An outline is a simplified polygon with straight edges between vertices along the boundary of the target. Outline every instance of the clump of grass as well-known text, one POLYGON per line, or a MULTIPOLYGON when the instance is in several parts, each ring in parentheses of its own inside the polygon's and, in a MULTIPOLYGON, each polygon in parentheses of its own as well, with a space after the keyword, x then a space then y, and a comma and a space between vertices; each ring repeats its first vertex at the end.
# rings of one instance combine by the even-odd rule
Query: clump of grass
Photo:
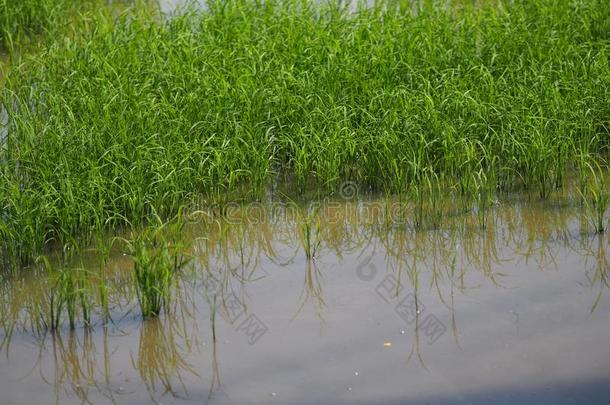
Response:
POLYGON ((580 164, 581 168, 580 173, 580 182, 579 191, 583 205, 586 211, 592 213, 591 218, 597 233, 603 233, 607 230, 605 213, 610 205, 610 185, 608 181, 608 170, 603 170, 599 162, 584 158, 580 164))
POLYGON ((494 196, 496 184, 493 177, 493 174, 487 175, 484 171, 480 170, 480 171, 473 173, 472 190, 472 196, 475 203, 475 207, 479 224, 479 226, 484 230, 487 226, 489 211, 494 201, 494 196))
POLYGON ((177 274, 188 262, 184 247, 180 240, 184 222, 179 219, 174 223, 162 223, 159 219, 156 225, 151 225, 141 231, 135 232, 131 239, 124 241, 127 252, 132 257, 134 264, 134 282, 141 313, 144 318, 155 317, 161 314, 162 309, 167 308, 170 303, 172 286, 177 274))
POLYGON ((98 236, 97 240, 98 266, 98 271, 97 290, 98 298, 103 320, 104 322, 108 322, 111 318, 110 309, 109 290, 107 272, 106 268, 113 245, 113 241, 108 242, 103 238, 98 236))
POLYGON ((220 199, 224 193, 246 188, 251 194, 247 198, 259 198, 268 182, 285 176, 304 188, 334 189, 344 178, 361 183, 373 190, 404 192, 440 178, 447 189, 455 189, 474 173, 495 173, 488 190, 509 191, 528 188, 546 199, 562 182, 579 152, 576 145, 587 144, 590 157, 606 154, 610 145, 610 92, 608 23, 610 10, 602 0, 528 0, 476 6, 450 2, 448 6, 427 5, 414 14, 410 8, 383 1, 350 12, 336 3, 316 5, 299 1, 265 1, 232 0, 210 3, 205 11, 188 12, 166 20, 142 8, 117 17, 100 12, 89 25, 96 28, 67 39, 60 37, 34 57, 27 57, 10 71, 0 98, 8 113, 8 134, 0 152, 0 241, 12 262, 22 263, 32 259, 48 244, 84 243, 100 229, 144 225, 156 214, 165 219, 175 214, 179 207, 204 195, 220 199))
POLYGON ((318 216, 319 207, 316 207, 312 209, 303 208, 306 212, 304 216, 299 210, 298 222, 299 221, 298 226, 301 234, 300 236, 301 243, 305 252, 306 257, 309 261, 315 258, 321 243, 320 234, 320 224, 318 216))
POLYGON ((84 326, 91 326, 91 315, 93 302, 91 300, 92 286, 90 272, 82 268, 73 268, 63 265, 55 268, 46 257, 40 257, 43 265, 46 270, 50 288, 45 292, 45 296, 41 305, 41 318, 44 326, 52 331, 58 330, 61 325, 64 315, 67 317, 69 326, 72 330, 76 328, 77 322, 82 321, 84 326))

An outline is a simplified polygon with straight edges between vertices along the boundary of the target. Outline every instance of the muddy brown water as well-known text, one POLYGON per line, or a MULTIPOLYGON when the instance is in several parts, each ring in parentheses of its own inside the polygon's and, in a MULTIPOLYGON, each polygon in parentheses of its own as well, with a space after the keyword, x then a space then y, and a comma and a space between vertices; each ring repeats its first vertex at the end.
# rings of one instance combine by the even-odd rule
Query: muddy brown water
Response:
POLYGON ((258 205, 236 208, 227 218, 188 227, 194 259, 177 281, 169 310, 158 319, 142 321, 130 282, 131 259, 116 252, 106 266, 113 281, 112 322, 95 321, 93 328, 78 327, 72 332, 64 325, 57 334, 32 330, 32 310, 46 285, 35 273, 24 273, 2 280, 0 311, 0 404, 152 404, 490 404, 610 404, 610 302, 608 295, 610 236, 595 234, 588 218, 574 202, 537 203, 518 199, 497 205, 488 215, 486 228, 481 228, 478 215, 448 216, 439 229, 412 229, 404 219, 393 219, 387 204, 374 200, 325 203, 319 211, 310 208, 313 260, 306 257, 302 229, 308 215, 304 211, 258 205))

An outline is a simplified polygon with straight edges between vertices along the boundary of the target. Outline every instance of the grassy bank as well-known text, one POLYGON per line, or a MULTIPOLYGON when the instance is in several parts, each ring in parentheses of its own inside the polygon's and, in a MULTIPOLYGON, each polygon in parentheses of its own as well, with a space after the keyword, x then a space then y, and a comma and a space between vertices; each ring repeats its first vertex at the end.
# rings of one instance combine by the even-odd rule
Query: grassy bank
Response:
POLYGON ((317 188, 332 190, 346 178, 374 190, 418 196, 441 192, 469 194, 475 199, 500 191, 530 189, 543 198, 564 184, 566 173, 585 167, 605 167, 610 145, 610 11, 602 0, 525 0, 473 7, 468 4, 407 6, 381 4, 352 13, 334 4, 316 7, 307 2, 237 1, 211 3, 208 12, 191 13, 162 22, 152 11, 126 11, 120 19, 99 12, 90 30, 69 39, 58 39, 37 56, 27 58, 11 71, 0 97, 9 110, 8 135, 0 153, 0 237, 5 257, 28 260, 50 242, 75 245, 101 229, 140 224, 154 213, 163 217, 175 214, 180 205, 201 197, 214 197, 245 187, 255 199, 272 179, 285 175, 302 190, 317 188))

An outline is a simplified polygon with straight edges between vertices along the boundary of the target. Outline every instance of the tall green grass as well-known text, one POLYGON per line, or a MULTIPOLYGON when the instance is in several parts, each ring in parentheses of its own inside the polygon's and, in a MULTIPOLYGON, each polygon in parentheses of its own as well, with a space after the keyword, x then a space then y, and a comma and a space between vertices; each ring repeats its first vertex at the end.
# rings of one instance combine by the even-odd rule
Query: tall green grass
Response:
MULTIPOLYGON (((0 239, 4 256, 24 263, 49 244, 78 245, 101 229, 145 224, 154 212, 165 218, 175 214, 181 204, 213 200, 235 190, 249 190, 249 198, 259 198, 270 181, 282 177, 304 190, 319 188, 331 190, 345 179, 361 183, 367 189, 418 196, 433 190, 455 190, 478 200, 483 225, 492 192, 529 189, 544 199, 565 183, 565 177, 583 152, 596 162, 608 158, 610 141, 609 7, 601 0, 520 0, 473 6, 468 2, 422 2, 416 13, 406 2, 383 2, 351 12, 336 2, 317 6, 307 1, 265 1, 231 0, 210 2, 207 11, 191 12, 165 20, 145 7, 127 11, 118 18, 102 11, 81 35, 57 39, 36 56, 27 57, 11 71, 0 97, 8 112, 8 136, 0 151, 0 239)), ((437 200, 420 205, 437 213, 437 200)))
POLYGON ((184 268, 188 262, 185 247, 181 241, 184 223, 179 215, 176 223, 163 223, 159 220, 156 226, 151 226, 134 234, 130 240, 124 240, 126 249, 133 261, 135 291, 143 318, 155 317, 161 314, 162 309, 167 309, 170 303, 172 288, 180 270, 184 268))
POLYGON ((580 182, 578 191, 581 197, 581 202, 583 205, 584 213, 588 215, 596 232, 601 233, 605 232, 607 228, 606 222, 608 221, 605 214, 610 204, 610 183, 607 170, 603 170, 597 162, 589 162, 586 159, 580 163, 580 182))
POLYGON ((68 4, 67 0, 0 0, 0 44, 5 50, 13 47, 14 42, 19 41, 20 37, 27 33, 42 33, 59 10, 63 9, 68 4))
POLYGON ((56 34, 73 22, 72 18, 75 13, 95 5, 100 5, 109 2, 106 0, 0 0, 0 49, 10 51, 25 41, 44 34, 56 34))
POLYGON ((39 319, 39 327, 53 331, 60 328, 63 319, 67 318, 70 330, 76 329, 77 323, 82 323, 85 327, 91 326, 94 303, 92 299, 93 274, 83 268, 77 267, 73 268, 63 265, 59 267, 55 266, 45 257, 40 257, 46 272, 47 282, 50 286, 41 294, 41 298, 37 303, 37 313, 33 319, 39 319))

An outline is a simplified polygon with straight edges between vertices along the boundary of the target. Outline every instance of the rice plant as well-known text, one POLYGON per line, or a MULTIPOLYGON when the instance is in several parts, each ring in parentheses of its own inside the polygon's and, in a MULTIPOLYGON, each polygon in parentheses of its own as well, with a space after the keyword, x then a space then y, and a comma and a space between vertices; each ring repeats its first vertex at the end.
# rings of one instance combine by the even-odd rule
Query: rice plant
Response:
POLYGON ((481 169, 480 171, 473 173, 473 199, 476 205, 476 209, 478 221, 481 228, 486 229, 487 225, 489 211, 494 201, 494 196, 496 184, 492 175, 487 175, 481 169))
POLYGON ((607 220, 605 215, 610 205, 610 183, 608 180, 608 171, 602 169, 599 163, 585 158, 584 160, 580 162, 581 167, 580 176, 581 177, 579 191, 584 209, 591 214, 591 218, 597 233, 603 233, 607 228, 606 222, 607 220))
POLYGON ((410 191, 409 196, 413 201, 413 221, 412 219, 413 228, 419 230, 427 228, 432 229, 438 229, 441 225, 446 214, 446 201, 451 191, 443 188, 443 181, 433 173, 431 174, 424 173, 418 180, 409 187, 410 191))
POLYGON ((299 210, 299 219, 298 217, 299 224, 297 225, 300 231, 300 238, 307 260, 310 261, 315 258, 321 243, 320 236, 320 222, 318 217, 319 207, 315 207, 314 209, 309 209, 305 208, 306 213, 304 216, 299 210))
MULTIPOLYGON (((244 199, 259 199, 268 185, 283 181, 298 185, 298 191, 332 190, 345 178, 375 190, 410 193, 414 183, 424 195, 428 184, 442 184, 440 191, 469 188, 473 173, 493 173, 480 196, 487 202, 490 191, 532 190, 545 200, 562 185, 584 143, 591 158, 606 156, 610 146, 609 9, 603 0, 530 0, 468 5, 461 1, 442 6, 432 2, 415 12, 398 2, 380 1, 351 11, 335 2, 320 4, 295 0, 210 1, 207 8, 164 18, 140 3, 118 15, 99 10, 75 35, 52 37, 37 54, 27 55, 8 74, 0 99, 8 114, 7 134, 0 149, 0 246, 11 265, 24 265, 50 245, 86 245, 95 233, 123 227, 142 228, 158 214, 163 220, 174 216, 180 206, 196 201, 217 201, 232 192, 244 191, 244 199)), ((133 249, 144 267, 171 261, 148 247, 133 249)), ((439 224, 437 201, 417 200, 420 215, 433 214, 432 226, 439 224)))
POLYGON ((57 330, 61 325, 64 315, 68 320, 69 328, 72 330, 76 328, 77 322, 81 321, 84 326, 91 326, 91 315, 93 302, 91 300, 92 286, 89 272, 82 268, 74 268, 63 265, 55 266, 45 257, 41 257, 40 260, 46 270, 49 283, 49 288, 44 292, 44 296, 40 308, 40 317, 45 327, 53 331, 57 330))
POLYGON ((126 250, 133 260, 134 282, 141 313, 144 318, 155 317, 161 314, 162 309, 167 309, 170 303, 173 284, 178 272, 187 264, 188 260, 183 246, 179 240, 184 223, 179 216, 178 223, 162 223, 159 219, 156 225, 152 225, 138 232, 134 232, 132 238, 128 240, 124 239, 126 250))
POLYGON ((98 236, 97 241, 98 278, 97 283, 97 290, 99 303, 103 321, 106 322, 111 319, 110 309, 109 290, 107 271, 106 267, 108 262, 113 245, 113 241, 107 241, 103 238, 98 236))

